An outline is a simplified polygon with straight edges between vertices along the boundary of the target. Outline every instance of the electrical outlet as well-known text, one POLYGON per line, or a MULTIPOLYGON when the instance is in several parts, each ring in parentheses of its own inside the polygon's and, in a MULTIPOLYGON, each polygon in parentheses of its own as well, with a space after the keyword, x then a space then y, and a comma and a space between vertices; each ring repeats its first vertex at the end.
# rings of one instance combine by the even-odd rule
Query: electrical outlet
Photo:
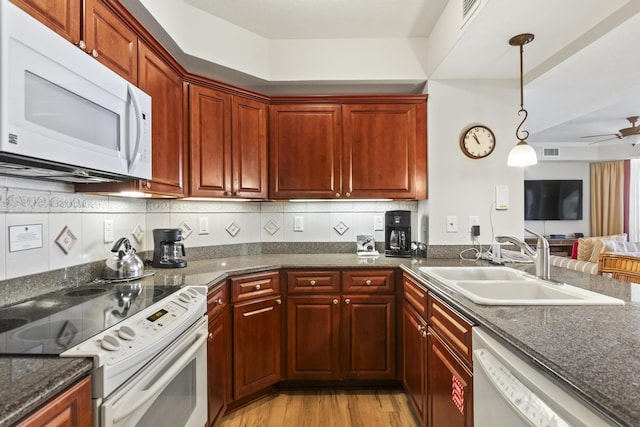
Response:
POLYGON ((383 216, 381 215, 378 215, 374 216, 374 231, 383 231, 384 229, 384 223, 383 216))
POLYGON ((477 216, 469 216, 469 226, 470 230, 475 224, 475 226, 479 226, 480 224, 479 217, 477 216))
POLYGON ((209 218, 207 217, 199 217, 199 234, 202 235, 209 234, 209 218))
POLYGON ((294 219, 294 231, 296 232, 300 232, 304 231, 304 217, 302 216, 295 216, 294 219))
POLYGON ((458 216, 447 216, 447 220, 446 231, 448 233, 454 233, 458 232, 457 217, 458 216))
POLYGON ((114 241, 114 224, 113 220, 109 220, 105 219, 103 222, 103 239, 104 243, 110 243, 114 241))

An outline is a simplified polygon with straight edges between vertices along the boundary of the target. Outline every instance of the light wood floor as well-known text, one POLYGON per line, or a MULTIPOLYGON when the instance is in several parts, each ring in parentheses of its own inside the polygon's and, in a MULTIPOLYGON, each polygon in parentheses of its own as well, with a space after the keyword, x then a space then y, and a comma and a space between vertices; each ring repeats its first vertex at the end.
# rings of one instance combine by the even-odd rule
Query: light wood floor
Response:
POLYGON ((296 390, 294 391, 281 391, 261 399, 224 416, 221 427, 370 427, 418 427, 409 406, 408 397, 404 392, 396 390, 296 390))

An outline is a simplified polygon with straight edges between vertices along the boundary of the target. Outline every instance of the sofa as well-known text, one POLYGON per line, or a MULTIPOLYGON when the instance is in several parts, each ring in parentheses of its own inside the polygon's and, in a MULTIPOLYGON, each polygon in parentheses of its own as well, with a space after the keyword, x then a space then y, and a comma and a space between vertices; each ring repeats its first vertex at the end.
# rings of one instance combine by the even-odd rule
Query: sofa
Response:
MULTIPOLYGON (((552 265, 571 269, 591 274, 602 274, 601 269, 601 254, 615 254, 628 257, 640 257, 640 242, 627 242, 627 235, 623 233, 618 235, 604 236, 581 238, 575 243, 571 258, 551 255, 550 260, 552 265)), ((607 266, 614 261, 609 261, 609 258, 605 258, 608 262, 607 266)))

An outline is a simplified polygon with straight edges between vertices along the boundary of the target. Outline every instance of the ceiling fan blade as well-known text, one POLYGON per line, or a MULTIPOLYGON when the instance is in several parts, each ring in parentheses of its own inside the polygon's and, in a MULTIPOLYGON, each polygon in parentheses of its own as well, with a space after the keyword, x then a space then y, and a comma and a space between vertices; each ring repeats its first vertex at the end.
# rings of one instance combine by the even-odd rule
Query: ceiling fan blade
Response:
MULTIPOLYGON (((587 145, 593 145, 617 139, 622 139, 615 135, 614 136, 614 137, 592 142, 591 142, 587 145)), ((604 136, 603 134, 602 136, 604 136)))
POLYGON ((591 135, 585 136, 581 136, 581 138, 589 138, 598 137, 611 136, 619 138, 621 138, 622 137, 618 134, 612 134, 610 133, 608 134, 591 135))

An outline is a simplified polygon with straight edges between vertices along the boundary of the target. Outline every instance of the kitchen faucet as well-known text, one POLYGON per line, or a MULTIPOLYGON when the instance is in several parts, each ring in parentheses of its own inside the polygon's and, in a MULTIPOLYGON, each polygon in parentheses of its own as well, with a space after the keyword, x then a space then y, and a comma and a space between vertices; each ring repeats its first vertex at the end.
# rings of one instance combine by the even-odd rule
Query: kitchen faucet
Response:
POLYGON ((513 236, 497 236, 496 241, 500 243, 509 242, 519 247, 525 254, 531 258, 535 266, 535 276, 544 280, 550 280, 550 251, 548 241, 540 234, 529 229, 525 228, 525 231, 537 237, 537 242, 535 251, 528 245, 524 242, 513 236))

